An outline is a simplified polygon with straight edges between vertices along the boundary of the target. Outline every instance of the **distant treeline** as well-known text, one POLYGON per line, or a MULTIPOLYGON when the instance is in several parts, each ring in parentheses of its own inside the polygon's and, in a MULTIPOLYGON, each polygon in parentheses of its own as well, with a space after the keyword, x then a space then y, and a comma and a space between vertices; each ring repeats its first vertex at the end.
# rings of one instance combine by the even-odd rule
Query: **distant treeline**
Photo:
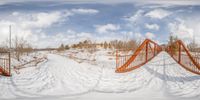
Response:
POLYGON ((135 40, 130 40, 126 41, 118 40, 108 41, 110 42, 106 41, 98 43, 94 42, 93 42, 90 40, 83 40, 85 41, 80 41, 80 42, 76 44, 72 44, 71 46, 67 45, 65 45, 61 44, 59 48, 57 49, 61 51, 62 50, 71 49, 69 48, 78 49, 101 49, 99 48, 104 49, 125 49, 129 50, 131 49, 133 50, 137 48, 138 44, 135 40))
MULTIPOLYGON (((68 45, 62 44, 56 48, 43 48, 41 49, 37 48, 33 48, 30 43, 28 43, 25 39, 17 37, 16 38, 12 40, 12 47, 10 50, 9 46, 9 42, 3 43, 6 45, 2 47, 0 47, 0 53, 7 52, 12 52, 12 56, 13 56, 18 60, 20 60, 20 56, 34 52, 39 51, 50 51, 54 50, 58 51, 62 51, 70 49, 81 49, 86 50, 92 53, 98 49, 109 49, 113 50, 117 49, 130 50, 134 50, 138 47, 140 43, 139 43, 135 40, 130 40, 126 41, 120 40, 116 40, 100 42, 94 42, 88 39, 89 40, 84 40, 79 42, 79 43, 68 45)), ((199 44, 198 46, 195 42, 190 42, 192 43, 187 44, 187 48, 191 51, 196 51, 200 52, 199 44)), ((168 44, 172 44, 175 41, 179 39, 176 37, 171 36, 170 35, 168 44)), ((177 47, 176 45, 172 45, 172 47, 175 53, 177 51, 177 47)))

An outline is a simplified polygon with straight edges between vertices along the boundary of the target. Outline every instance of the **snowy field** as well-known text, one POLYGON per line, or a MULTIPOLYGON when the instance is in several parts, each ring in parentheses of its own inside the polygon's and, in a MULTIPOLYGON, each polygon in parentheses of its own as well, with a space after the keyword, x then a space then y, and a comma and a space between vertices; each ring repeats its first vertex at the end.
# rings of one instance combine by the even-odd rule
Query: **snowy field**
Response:
POLYGON ((123 100, 166 100, 200 100, 200 76, 193 74, 189 72, 184 69, 179 65, 166 53, 162 52, 152 60, 145 65, 140 68, 127 73, 115 73, 115 59, 113 55, 107 51, 102 50, 91 54, 84 52, 74 51, 70 50, 63 53, 57 54, 47 54, 47 60, 40 63, 34 67, 27 67, 19 70, 20 73, 12 72, 12 77, 0 77, 0 85, 1 89, 0 94, 0 100, 88 100, 92 99, 103 100, 123 100))

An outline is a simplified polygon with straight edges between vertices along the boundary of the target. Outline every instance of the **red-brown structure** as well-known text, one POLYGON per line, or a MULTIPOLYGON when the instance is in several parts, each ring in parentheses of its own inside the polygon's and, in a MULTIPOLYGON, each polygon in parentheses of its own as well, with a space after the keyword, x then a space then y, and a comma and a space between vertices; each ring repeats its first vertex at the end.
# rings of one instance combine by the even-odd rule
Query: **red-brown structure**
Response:
MULTIPOLYGON (((193 52, 189 52, 189 51, 186 47, 181 40, 178 40, 173 43, 169 44, 165 47, 164 48, 160 46, 154 42, 148 39, 146 39, 136 50, 133 54, 127 54, 126 55, 127 51, 117 50, 116 53, 116 71, 114 72, 121 73, 131 71, 140 67, 148 62, 152 59, 162 51, 166 51, 174 60, 184 68, 189 71, 196 74, 200 75, 200 57, 195 55, 193 52)), ((129 51, 130 53, 130 50, 129 51)))
POLYGON ((116 71, 117 73, 121 73, 130 71, 140 67, 141 66, 145 64, 152 59, 158 54, 162 51, 162 50, 161 46, 160 46, 151 40, 147 39, 136 49, 136 51, 132 54, 130 54, 130 50, 128 51, 122 50, 116 51, 116 69, 117 67, 116 71))
POLYGON ((199 55, 196 55, 195 52, 189 52, 189 51, 181 40, 178 40, 173 43, 169 44, 166 48, 166 53, 167 51, 169 55, 179 64, 184 68, 189 71, 193 73, 198 74, 200 75, 200 59, 199 55))
POLYGON ((0 75, 7 76, 11 76, 11 68, 10 67, 11 65, 10 60, 11 62, 10 57, 10 53, 8 52, 0 52, 0 75))

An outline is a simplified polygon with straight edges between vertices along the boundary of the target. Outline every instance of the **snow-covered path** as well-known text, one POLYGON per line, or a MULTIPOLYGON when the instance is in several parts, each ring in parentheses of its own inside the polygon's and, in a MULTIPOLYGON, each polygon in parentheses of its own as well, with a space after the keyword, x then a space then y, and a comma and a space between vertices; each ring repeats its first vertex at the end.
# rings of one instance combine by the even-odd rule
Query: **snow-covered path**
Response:
POLYGON ((86 63, 79 63, 71 59, 57 55, 49 54, 48 57, 48 62, 40 64, 37 68, 29 68, 25 69, 19 74, 15 74, 10 78, 0 77, 0 85, 1 89, 0 94, 0 100, 6 99, 19 100, 36 99, 43 100, 74 99, 84 100, 93 99, 133 99, 140 99, 151 100, 160 99, 164 100, 179 99, 183 100, 184 99, 200 100, 200 76, 191 73, 185 70, 181 67, 165 52, 161 52, 160 54, 147 64, 138 69, 132 71, 127 73, 115 73, 115 67, 112 62, 108 64, 110 62, 97 59, 97 65, 93 65, 86 63))

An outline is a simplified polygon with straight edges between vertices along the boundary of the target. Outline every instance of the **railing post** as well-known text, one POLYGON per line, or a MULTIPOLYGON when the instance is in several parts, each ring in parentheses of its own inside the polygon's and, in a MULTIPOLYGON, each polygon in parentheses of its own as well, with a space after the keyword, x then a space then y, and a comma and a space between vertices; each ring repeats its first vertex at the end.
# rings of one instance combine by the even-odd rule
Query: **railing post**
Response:
POLYGON ((154 57, 156 54, 156 47, 157 47, 155 43, 154 45, 154 57))
POLYGON ((1 59, 3 60, 3 74, 4 74, 6 70, 5 71, 6 65, 6 59, 5 58, 1 59))
POLYGON ((116 49, 116 70, 118 66, 118 51, 116 49))
POLYGON ((148 59, 148 42, 146 42, 146 63, 148 59))
POLYGON ((11 53, 9 51, 9 77, 11 74, 11 53))
POLYGON ((178 41, 179 48, 179 52, 178 61, 180 64, 181 60, 181 45, 178 41))

